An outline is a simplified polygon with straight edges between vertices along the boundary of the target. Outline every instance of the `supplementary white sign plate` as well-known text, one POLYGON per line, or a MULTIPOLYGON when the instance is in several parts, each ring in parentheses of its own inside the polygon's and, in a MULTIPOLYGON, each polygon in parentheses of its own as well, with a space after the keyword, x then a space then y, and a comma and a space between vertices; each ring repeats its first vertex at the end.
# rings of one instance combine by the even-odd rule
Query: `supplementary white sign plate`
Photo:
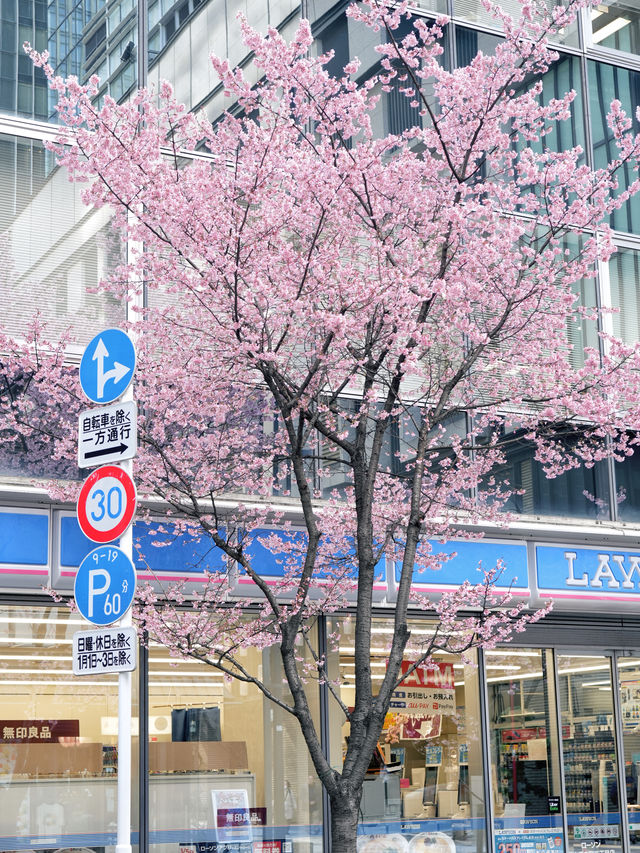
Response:
POLYGON ((78 421, 78 464, 80 468, 87 468, 120 461, 132 458, 137 454, 137 407, 135 402, 127 401, 104 407, 85 410, 80 413, 78 421))
POLYGON ((136 633, 134 627, 121 627, 75 632, 73 636, 73 674, 78 676, 125 672, 135 670, 137 650, 136 633))

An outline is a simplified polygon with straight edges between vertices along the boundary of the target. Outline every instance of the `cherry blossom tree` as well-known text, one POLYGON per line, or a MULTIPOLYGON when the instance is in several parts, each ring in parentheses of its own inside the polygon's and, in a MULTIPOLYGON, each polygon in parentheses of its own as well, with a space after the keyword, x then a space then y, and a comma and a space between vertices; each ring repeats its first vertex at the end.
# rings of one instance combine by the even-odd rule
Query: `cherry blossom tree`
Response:
MULTIPOLYGON (((509 524, 508 503, 518 495, 505 474, 512 442, 525 442, 548 476, 633 452, 632 431, 640 426, 639 349, 610 336, 600 322, 599 347, 573 353, 567 331, 572 324, 599 322, 598 309, 579 304, 573 289, 614 251, 607 217, 638 189, 619 190, 616 175, 626 164, 636 169, 640 142, 617 101, 610 108, 609 123, 618 158, 602 170, 589 169, 579 148, 557 152, 546 144, 551 129, 569 117, 575 93, 542 101, 543 77, 557 57, 546 40, 571 22, 579 3, 548 12, 546 4, 525 0, 518 22, 498 11, 505 36, 491 56, 478 54, 468 66, 451 71, 442 66, 440 42, 447 19, 406 21, 406 5, 388 7, 371 0, 349 14, 379 36, 380 72, 361 80, 355 58, 338 80, 325 69, 332 55, 315 57, 309 24, 303 21, 290 44, 272 30, 265 38, 241 23, 260 81, 255 85, 220 57, 211 60, 235 109, 214 122, 176 102, 167 83, 156 94, 140 90, 128 104, 94 106, 97 84, 53 77, 45 55, 30 54, 48 75, 64 125, 56 152, 72 180, 85 182, 84 201, 107 207, 134 250, 104 287, 131 304, 140 355, 136 393, 142 412, 135 477, 150 506, 209 540, 227 562, 185 606, 185 590, 141 592, 137 611, 139 626, 177 654, 195 658, 256 687, 296 718, 331 807, 332 850, 354 851, 362 784, 408 650, 417 666, 440 650, 459 652, 504 641, 538 617, 495 589, 501 565, 434 599, 419 596, 412 586, 415 571, 436 572, 446 559, 435 543, 456 537, 479 537, 479 523, 509 524), (348 709, 311 639, 314 618, 349 605, 355 610, 355 703, 348 709), (375 580, 383 557, 400 567, 385 680, 373 687, 370 662, 375 580), (309 696, 324 683, 351 726, 342 768, 329 765, 310 711, 309 696), (284 699, 243 666, 235 651, 247 646, 278 646, 289 693, 284 699), (418 123, 399 134, 375 137, 371 120, 389 94, 404 96, 418 123), (250 554, 255 531, 271 527, 259 540, 283 565, 275 586, 250 554), (407 620, 413 607, 432 611, 440 627, 420 645, 407 620), (259 605, 249 618, 232 585, 239 575, 250 581, 259 605)), ((48 395, 64 422, 82 406, 76 378, 37 324, 31 342, 3 341, 2 377, 29 376, 28 389, 2 408, 3 422, 55 460, 73 457, 67 430, 37 424, 42 395, 48 395)))

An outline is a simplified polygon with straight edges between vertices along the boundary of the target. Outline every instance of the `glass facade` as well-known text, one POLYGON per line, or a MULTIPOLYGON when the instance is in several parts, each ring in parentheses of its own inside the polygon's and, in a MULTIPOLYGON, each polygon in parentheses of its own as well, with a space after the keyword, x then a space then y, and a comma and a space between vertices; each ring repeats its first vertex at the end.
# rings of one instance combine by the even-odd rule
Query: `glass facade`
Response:
POLYGON ((57 848, 86 846, 96 851, 113 846, 116 811, 118 680, 114 675, 76 679, 71 672, 73 633, 87 624, 64 608, 33 606, 0 606, 0 771, 3 805, 0 817, 0 843, 4 850, 24 849, 25 845, 36 845, 41 849, 46 838, 57 848))
MULTIPOLYGON (((429 664, 408 672, 437 623, 415 615, 410 621, 411 638, 404 657, 407 676, 398 690, 364 783, 358 831, 357 853, 503 853, 547 850, 583 852, 595 838, 605 849, 631 853, 638 837, 640 749, 640 656, 629 649, 569 648, 561 638, 546 647, 520 645, 487 650, 483 655, 436 654, 429 664), (409 696, 421 706, 414 713, 398 710, 399 699, 409 696)), ((149 770, 146 803, 139 812, 137 785, 133 787, 133 829, 146 822, 148 848, 156 853, 214 851, 250 853, 321 853, 325 820, 322 792, 296 721, 251 686, 229 681, 201 662, 176 659, 154 643, 146 651, 148 677, 142 684, 148 716, 139 726, 137 692, 134 696, 133 737, 134 775, 137 779, 138 731, 144 732, 149 770)), ((71 641, 82 620, 63 607, 33 603, 0 605, 0 779, 5 807, 0 818, 0 843, 4 851, 35 850, 111 853, 115 845, 118 708, 117 676, 74 677, 71 673, 71 641)), ((327 620, 328 636, 340 639, 328 652, 328 669, 343 704, 353 704, 354 678, 353 619, 347 614, 327 620)), ((309 687, 313 716, 332 764, 339 767, 350 730, 326 686, 309 687)), ((286 700, 278 649, 243 651, 243 667, 261 676, 268 689, 286 700)), ((370 662, 374 687, 383 677, 393 630, 393 622, 381 614, 374 619, 370 662)))
MULTIPOLYGON (((280 840, 294 835, 297 849, 310 851, 321 834, 321 789, 295 718, 267 700, 255 686, 225 679, 222 674, 197 661, 175 661, 164 648, 151 645, 149 657, 149 784, 150 848, 158 853, 174 851, 177 832, 183 845, 227 841, 280 840), (245 826, 228 826, 227 817, 245 809, 245 826)), ((279 652, 276 647, 264 650, 245 649, 240 658, 246 670, 264 678, 269 690, 287 700, 279 652)), ((318 725, 318 703, 313 710, 318 725)))

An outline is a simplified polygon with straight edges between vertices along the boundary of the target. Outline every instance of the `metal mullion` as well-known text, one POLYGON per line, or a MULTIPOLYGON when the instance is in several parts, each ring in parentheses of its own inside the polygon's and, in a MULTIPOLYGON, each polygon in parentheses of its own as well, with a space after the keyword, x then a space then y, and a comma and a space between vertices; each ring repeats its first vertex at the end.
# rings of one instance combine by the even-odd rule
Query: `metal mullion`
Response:
POLYGON ((481 748, 483 772, 483 783, 485 806, 485 842, 487 851, 494 851, 494 810, 493 793, 491 783, 491 763, 490 740, 489 734, 490 730, 490 724, 488 710, 488 692, 484 654, 484 649, 478 648, 478 681, 480 713, 481 748))
POLYGON ((621 705, 619 685, 619 673, 617 663, 617 654, 614 652, 610 654, 614 719, 615 726, 614 737, 614 742, 616 746, 616 761, 618 777, 618 807, 620 811, 621 840, 623 852, 629 853, 630 845, 628 810, 626 792, 626 779, 621 705))
POLYGON ((139 646, 139 694, 138 698, 139 720, 139 764, 138 773, 139 788, 138 792, 139 800, 138 820, 139 840, 138 847, 139 853, 148 853, 149 847, 149 696, 148 692, 149 682, 149 660, 148 635, 146 631, 143 640, 139 646))
POLYGON ((561 706, 560 687, 557 657, 557 649, 551 649, 552 655, 556 718, 556 724, 558 736, 558 741, 560 781, 560 792, 561 798, 563 831, 565 842, 564 847, 565 851, 569 849, 569 839, 565 772, 562 719, 561 706))

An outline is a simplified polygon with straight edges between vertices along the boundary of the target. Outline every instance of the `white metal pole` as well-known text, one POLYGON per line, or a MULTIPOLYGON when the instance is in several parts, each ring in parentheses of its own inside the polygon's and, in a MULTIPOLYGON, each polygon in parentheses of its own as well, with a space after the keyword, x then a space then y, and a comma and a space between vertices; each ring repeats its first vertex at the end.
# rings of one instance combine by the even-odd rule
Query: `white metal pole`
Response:
MULTIPOLYGON (((131 801, 132 779, 131 726, 132 712, 132 672, 120 672, 118 676, 118 754, 117 777, 117 834, 116 853, 131 853, 131 801)), ((120 548, 133 562, 133 524, 120 536, 120 548)), ((127 627, 132 625, 131 608, 119 621, 119 626, 127 627)), ((132 476, 133 460, 126 460, 121 463, 122 467, 128 474, 132 476)), ((134 398, 131 384, 123 396, 123 401, 128 401, 134 398)))

